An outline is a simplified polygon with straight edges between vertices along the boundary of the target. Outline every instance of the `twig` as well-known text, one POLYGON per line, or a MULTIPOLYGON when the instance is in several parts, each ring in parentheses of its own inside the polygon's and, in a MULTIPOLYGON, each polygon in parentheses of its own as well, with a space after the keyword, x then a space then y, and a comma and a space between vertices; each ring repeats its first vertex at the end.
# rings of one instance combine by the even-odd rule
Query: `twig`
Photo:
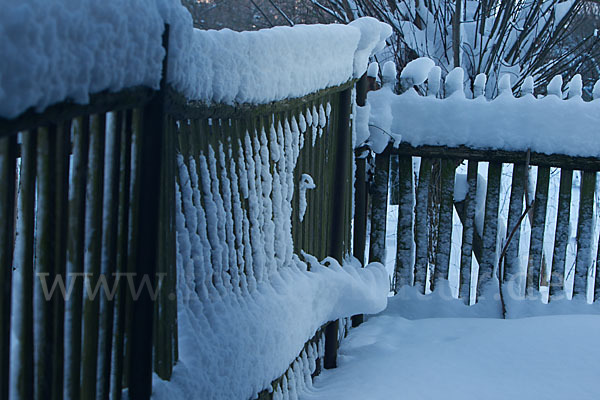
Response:
MULTIPOLYGON (((513 228, 510 233, 500 255, 498 263, 498 270, 500 276, 501 267, 503 260, 505 256, 509 245, 513 237, 520 226, 523 220, 535 203, 534 199, 526 208, 513 228)), ((502 306, 503 317, 506 318, 506 309, 504 301, 503 296, 502 288, 503 276, 498 277, 500 298, 502 306)), ((503 272, 501 275, 504 275, 503 272)))

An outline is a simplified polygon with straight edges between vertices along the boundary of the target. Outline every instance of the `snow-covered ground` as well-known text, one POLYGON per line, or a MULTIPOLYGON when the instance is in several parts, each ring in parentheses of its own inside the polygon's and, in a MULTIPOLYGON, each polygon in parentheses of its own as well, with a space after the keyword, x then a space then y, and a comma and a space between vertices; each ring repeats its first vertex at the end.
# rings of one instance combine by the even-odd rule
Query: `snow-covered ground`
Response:
MULTIPOLYGON (((403 317, 393 300, 387 310, 352 331, 341 347, 337 369, 324 371, 315 381, 313 387, 300 396, 300 400, 404 399, 600 399, 600 388, 597 384, 597 372, 594 367, 600 357, 600 347, 594 345, 593 339, 600 331, 600 315, 561 315, 516 319, 469 318, 461 317, 447 318, 409 319, 403 317)), ((435 301, 424 307, 432 316, 439 305, 435 301)))

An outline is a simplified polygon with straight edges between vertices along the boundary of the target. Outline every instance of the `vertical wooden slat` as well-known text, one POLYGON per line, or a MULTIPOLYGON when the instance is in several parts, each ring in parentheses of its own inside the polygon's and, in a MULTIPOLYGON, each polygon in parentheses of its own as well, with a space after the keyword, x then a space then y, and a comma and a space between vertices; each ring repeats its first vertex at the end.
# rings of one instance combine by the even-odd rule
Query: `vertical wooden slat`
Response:
POLYGON ((454 192, 456 161, 449 159, 441 159, 440 183, 441 187, 439 216, 438 241, 436 252, 436 260, 432 290, 444 280, 448 280, 448 276, 450 257, 452 236, 453 220, 453 212, 454 192))
MULTIPOLYGON (((521 220, 520 218, 523 211, 523 204, 524 194, 528 171, 525 164, 514 164, 512 177, 508 219, 507 226, 507 233, 510 233, 521 220)), ((504 269, 501 275, 503 281, 515 284, 514 280, 519 278, 520 272, 519 254, 520 228, 517 228, 516 234, 512 238, 506 249, 505 258, 504 269)))
POLYGON ((479 266, 479 270, 477 286, 477 296, 480 296, 485 290, 487 285, 492 278, 496 263, 496 251, 498 228, 499 196, 502 167, 502 163, 498 162, 490 162, 488 169, 485 209, 482 243, 482 260, 479 266))
POLYGON ((399 155, 391 155, 390 160, 390 173, 389 177, 390 181, 389 183, 390 187, 390 198, 389 205, 399 205, 400 197, 400 182, 398 173, 399 171, 399 155))
POLYGON ((577 231, 577 249, 575 273, 573 292, 573 297, 579 297, 585 299, 587 294, 588 275, 589 269, 592 264, 592 256, 591 252, 593 237, 593 208, 596 179, 596 171, 583 171, 582 178, 577 231))
MULTIPOLYGON (((138 260, 137 259, 140 242, 138 226, 140 218, 141 190, 140 174, 141 164, 142 140, 142 123, 143 113, 141 109, 133 109, 131 131, 132 132, 131 153, 130 196, 129 219, 128 223, 130 232, 128 236, 129 240, 128 246, 127 263, 127 274, 133 274, 136 272, 138 260)), ((131 290, 126 290, 124 346, 122 383, 123 387, 129 387, 132 363, 132 344, 133 320, 132 315, 134 311, 134 302, 131 290)))
POLYGON ((76 400, 80 398, 80 377, 82 317, 82 297, 84 261, 85 211, 86 188, 88 161, 89 133, 89 118, 85 117, 74 120, 71 127, 74 145, 73 152, 73 163, 69 201, 67 242, 67 272, 69 280, 73 280, 73 287, 71 295, 67 298, 66 307, 66 325, 68 341, 68 346, 65 358, 66 362, 65 397, 76 400))
MULTIPOLYGON (((56 126, 39 128, 37 134, 37 193, 35 243, 35 269, 36 275, 33 282, 34 286, 34 356, 35 368, 34 375, 35 379, 34 398, 39 399, 46 399, 49 393, 52 393, 52 372, 50 368, 56 355, 53 353, 54 333, 53 299, 47 290, 52 284, 55 278, 54 235, 55 185, 54 181, 56 162, 56 126)), ((57 291, 53 296, 60 297, 61 293, 57 291)))
POLYGON ((371 218, 370 237, 369 262, 378 262, 385 263, 385 249, 387 214, 387 202, 389 175, 389 165, 390 153, 388 148, 381 153, 375 156, 375 164, 374 181, 371 190, 371 218))
POLYGON ((15 325, 13 329, 14 334, 20 339, 17 349, 18 360, 16 397, 20 399, 32 399, 34 395, 34 374, 33 287, 34 250, 35 208, 36 155, 36 131, 27 131, 22 134, 20 178, 19 208, 20 212, 18 221, 15 260, 19 263, 16 268, 21 270, 15 272, 21 275, 16 280, 14 289, 16 304, 13 302, 14 316, 15 325))
POLYGON ((366 157, 360 157, 356 159, 355 197, 354 223, 353 242, 353 256, 358 259, 361 264, 364 264, 365 260, 366 233, 367 211, 367 194, 366 171, 366 157))
POLYGON ((105 181, 103 192, 103 215, 101 267, 102 276, 108 284, 110 294, 99 293, 100 297, 100 313, 98 347, 98 363, 96 399, 108 399, 110 392, 110 375, 112 359, 112 346, 114 309, 115 303, 114 298, 118 286, 114 286, 116 278, 118 228, 119 198, 119 189, 121 138, 122 112, 110 114, 109 122, 107 120, 105 163, 104 169, 105 181))
POLYGON ((81 399, 95 398, 96 394, 97 368, 98 364, 99 312, 99 292, 93 293, 100 279, 102 250, 103 189, 104 181, 104 164, 106 125, 106 116, 103 114, 90 116, 90 144, 86 198, 85 256, 84 260, 85 280, 85 285, 83 305, 83 331, 81 383, 81 399))
POLYGON ((115 310, 114 319, 112 353, 112 366, 110 378, 111 398, 117 400, 121 398, 123 367, 126 296, 126 290, 127 286, 123 274, 127 272, 127 265, 129 234, 129 209, 131 162, 131 146, 132 134, 131 130, 132 118, 132 112, 128 109, 123 116, 121 131, 119 170, 118 230, 116 268, 118 283, 114 306, 115 310))
POLYGON ((549 289, 549 301, 552 301, 558 294, 563 292, 565 267, 566 251, 570 235, 569 230, 570 210, 572 187, 573 170, 569 169, 561 169, 560 176, 560 184, 556 227, 555 234, 550 286, 549 289))
POLYGON ((527 270, 526 293, 528 296, 533 294, 533 291, 539 291, 540 279, 540 275, 542 267, 543 251, 543 245, 548 195, 550 168, 538 166, 534 208, 533 213, 533 221, 531 230, 530 249, 527 270))
MULTIPOLYGON (((67 247, 68 243, 67 236, 68 232, 69 178, 71 143, 70 132, 71 126, 70 122, 58 126, 56 142, 56 174, 54 178, 55 190, 55 206, 54 223, 55 249, 54 253, 55 257, 54 271, 56 276, 66 280, 67 247)), ((64 372, 65 360, 64 347, 66 338, 65 333, 65 305, 66 299, 62 296, 54 295, 54 323, 52 373, 52 399, 63 399, 64 390, 64 372)))
POLYGON ((419 180, 416 190, 415 221, 415 242, 416 246, 415 251, 415 285, 420 293, 424 294, 426 289, 427 272, 429 263, 428 255, 429 245, 429 220, 428 216, 429 194, 429 189, 432 173, 432 159, 423 157, 419 169, 419 180))
POLYGON ((0 398, 8 399, 10 355, 10 338, 11 322, 10 318, 12 287, 13 254, 14 246, 15 200, 16 168, 17 148, 16 135, 0 138, 0 175, 5 180, 0 186, 0 398))
POLYGON ((413 224, 414 212, 413 173, 413 168, 412 157, 408 156, 399 156, 398 165, 399 187, 399 199, 397 229, 397 244, 395 266, 394 289, 396 293, 403 286, 413 284, 413 276, 414 268, 413 257, 414 235, 413 224))
POLYGON ((459 290, 459 296, 467 305, 470 304, 471 271, 472 261, 472 257, 474 230, 475 230, 474 221, 476 202, 477 176, 478 166, 478 162, 469 159, 467 170, 467 178, 468 190, 464 205, 465 213, 463 228, 461 255, 461 262, 459 290))

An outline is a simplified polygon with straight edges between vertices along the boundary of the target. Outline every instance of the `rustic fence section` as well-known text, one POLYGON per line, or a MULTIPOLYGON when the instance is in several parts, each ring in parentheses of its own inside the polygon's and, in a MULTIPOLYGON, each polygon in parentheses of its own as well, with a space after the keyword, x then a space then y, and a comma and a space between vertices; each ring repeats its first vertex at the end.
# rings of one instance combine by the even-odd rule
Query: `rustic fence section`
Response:
MULTIPOLYGON (((404 194, 399 196, 398 245, 395 277, 396 288, 414 282, 423 293, 426 286, 433 290, 439 282, 435 276, 447 281, 450 249, 452 244, 452 207, 456 210, 462 224, 462 235, 459 286, 459 297, 469 304, 484 293, 483 289, 494 276, 498 276, 502 285, 521 280, 522 294, 513 285, 511 292, 518 296, 533 296, 544 286, 549 286, 549 301, 570 296, 564 287, 565 276, 574 275, 573 297, 586 298, 587 288, 595 285, 593 301, 598 300, 600 288, 591 278, 598 277, 598 256, 592 253, 597 237, 593 233, 593 201, 597 196, 596 179, 600 166, 600 160, 592 157, 578 157, 498 150, 483 150, 464 147, 430 146, 412 146, 405 142, 377 156, 378 160, 389 160, 387 152, 407 160, 398 167, 399 185, 404 194), (547 261, 543 254, 544 237, 548 234, 547 216, 549 175, 551 170, 560 172, 560 190, 557 206, 558 210, 552 262, 547 261), (502 253, 497 253, 497 242, 499 207, 498 196, 503 165, 508 168, 512 165, 512 178, 506 237, 500 238, 502 253), (569 213, 573 191, 576 187, 573 170, 581 175, 580 199, 577 220, 577 252, 574 266, 565 265, 569 232, 569 213), (483 234, 476 232, 474 221, 477 184, 477 167, 479 163, 488 163, 483 234), (520 225, 530 212, 532 225, 526 270, 520 271, 518 254, 520 225), (467 166, 467 197, 460 201, 453 201, 455 169, 466 160, 467 166), (535 196, 528 205, 524 205, 529 177, 528 169, 537 165, 535 196), (438 229, 440 238, 432 251, 436 252, 435 262, 430 262, 423 248, 432 248, 427 232, 438 229), (433 208, 427 196, 421 192, 428 189, 442 192, 439 208, 433 208), (431 164, 430 160, 441 160, 441 176, 435 181, 428 180, 431 164), (407 235, 412 243, 412 223, 417 247, 414 261, 411 252, 404 249, 407 235), (479 275, 474 277, 470 261, 474 255, 479 265, 479 275), (424 223, 433 213, 437 213, 439 224, 424 223), (415 170, 413 158, 420 158, 420 170, 415 170), (413 176, 419 176, 418 184, 413 183, 413 176), (425 276, 428 282, 421 282, 425 276)), ((377 189, 372 192, 373 216, 386 206, 387 196, 379 200, 377 189)), ((375 168, 385 168, 376 161, 375 168)), ((374 185, 380 185, 376 175, 374 185)))
MULTIPOLYGON (((278 142, 291 152, 290 131, 297 132, 302 143, 292 182, 286 182, 294 202, 290 228, 296 255, 304 251, 321 259, 332 255, 340 261, 351 251, 352 171, 350 120, 352 82, 300 98, 265 105, 233 107, 190 103, 165 85, 164 77, 159 92, 141 88, 92 95, 89 105, 56 104, 40 114, 32 110, 13 120, 0 119, 0 172, 4 180, 0 190, 0 396, 7 399, 12 377, 17 384, 15 395, 20 398, 118 399, 126 387, 131 398, 150 398, 152 371, 168 381, 178 357, 177 330, 177 284, 175 236, 176 183, 180 178, 177 154, 197 178, 201 205, 213 195, 222 196, 227 213, 259 214, 263 205, 252 202, 232 180, 249 166, 281 175, 294 166, 285 162, 286 153, 277 159, 261 152, 267 140, 278 142), (304 173, 313 177, 315 188, 306 192, 306 212, 300 217, 299 185, 304 173), (11 332, 22 339, 17 344, 10 343, 11 332)), ((221 280, 233 283, 231 290, 247 290, 254 280, 263 279, 250 263, 255 250, 253 226, 237 225, 239 214, 231 228, 219 227, 219 237, 210 238, 232 244, 236 250, 226 257, 238 266, 239 275, 233 276, 227 264, 214 263, 213 275, 205 277, 206 288, 221 280)), ((310 367, 313 377, 324 367, 335 367, 339 335, 344 335, 348 326, 334 321, 320 329, 272 389, 281 390, 296 369, 310 367), (315 356, 317 364, 306 366, 308 351, 315 356)), ((275 253, 282 251, 277 242, 270 244, 275 253)), ((265 391, 258 397, 270 398, 272 391, 265 391)), ((162 40, 166 48, 168 28, 162 40)))

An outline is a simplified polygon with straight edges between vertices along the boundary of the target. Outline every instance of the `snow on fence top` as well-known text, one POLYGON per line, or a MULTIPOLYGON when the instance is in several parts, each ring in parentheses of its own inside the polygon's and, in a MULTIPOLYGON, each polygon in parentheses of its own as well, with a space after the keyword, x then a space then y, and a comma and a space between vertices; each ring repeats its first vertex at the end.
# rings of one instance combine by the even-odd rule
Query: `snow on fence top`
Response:
POLYGON ((396 82, 385 82, 382 89, 368 94, 369 118, 358 118, 364 125, 356 127, 362 138, 369 137, 369 142, 374 151, 382 152, 390 140, 397 144, 407 142, 414 146, 431 145, 455 147, 463 145, 470 148, 521 151, 529 150, 547 154, 600 157, 600 84, 595 84, 593 101, 587 102, 582 100, 581 76, 577 75, 568 83, 566 93, 562 92, 562 79, 559 75, 548 84, 548 96, 536 98, 533 94, 533 78, 526 78, 521 89, 521 96, 517 98, 512 93, 509 75, 502 76, 498 86, 498 95, 491 101, 486 99, 484 95, 486 76, 482 73, 475 78, 473 86, 474 99, 466 99, 463 88, 463 70, 457 67, 448 74, 444 82, 445 98, 438 98, 440 79, 439 67, 433 67, 433 63, 418 59, 408 64, 400 75, 401 87, 411 87, 401 95, 395 95, 392 91, 396 82), (427 95, 421 95, 411 86, 423 84, 426 80, 427 76, 427 95))
POLYGON ((163 57, 162 36, 164 24, 170 24, 169 63, 168 83, 191 100, 226 103, 263 103, 302 96, 321 89, 341 84, 354 77, 360 76, 366 69, 369 56, 383 47, 392 30, 389 26, 371 18, 362 18, 348 25, 324 25, 281 27, 254 32, 202 31, 193 28, 191 16, 178 0, 108 0, 100 2, 91 0, 26 0, 6 7, 0 15, 0 52, 4 60, 0 64, 0 117, 14 118, 32 106, 41 111, 50 105, 69 99, 82 104, 88 103, 90 94, 105 90, 116 91, 133 86, 146 86, 157 89, 160 83, 163 57))

